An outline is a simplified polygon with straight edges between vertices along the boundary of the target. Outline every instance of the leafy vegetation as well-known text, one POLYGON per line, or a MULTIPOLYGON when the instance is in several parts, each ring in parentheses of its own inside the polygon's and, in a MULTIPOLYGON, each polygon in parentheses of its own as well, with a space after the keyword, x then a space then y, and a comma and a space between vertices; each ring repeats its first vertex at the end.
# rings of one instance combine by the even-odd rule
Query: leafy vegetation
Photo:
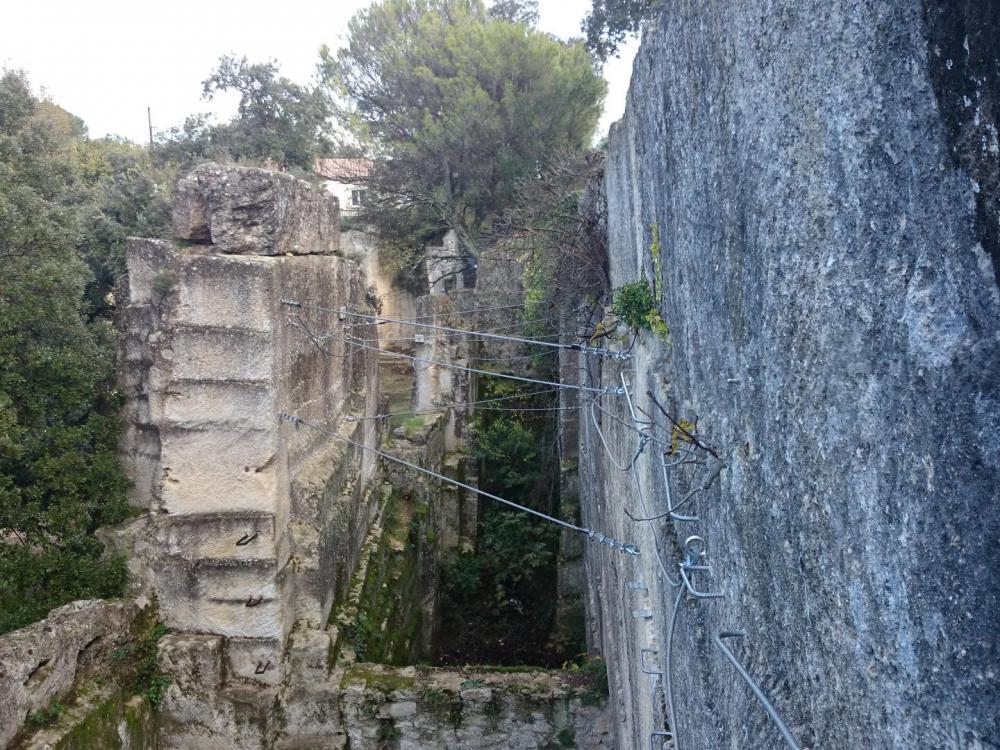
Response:
MULTIPOLYGON (((475 550, 458 555, 446 572, 443 631, 453 635, 443 646, 443 663, 558 664, 566 657, 550 642, 555 614, 556 565, 560 528, 529 514, 492 503, 482 505, 475 550)), ((552 412, 483 412, 474 426, 474 450, 480 461, 480 486, 485 490, 546 513, 553 513, 558 505, 558 475, 552 412)), ((538 408, 552 405, 553 394, 530 395, 530 389, 508 380, 488 379, 481 383, 481 397, 521 396, 504 403, 509 408, 538 408)))
POLYGON ((153 604, 142 611, 133 626, 132 638, 125 646, 113 652, 111 656, 117 667, 118 682, 129 694, 144 695, 156 709, 162 701, 170 680, 159 671, 157 660, 159 640, 168 632, 166 628, 159 620, 157 607, 153 604))
POLYGON ((598 705, 606 701, 610 694, 607 663, 604 659, 598 656, 586 657, 579 667, 579 671, 589 679, 589 686, 582 698, 585 705, 598 705))
MULTIPOLYGON (((307 170, 326 147, 327 100, 317 87, 300 86, 280 76, 274 63, 253 64, 242 58, 224 57, 203 86, 207 98, 228 90, 240 93, 238 113, 229 123, 209 126, 205 118, 191 118, 182 128, 162 134, 152 151, 116 139, 88 139, 84 122, 47 100, 35 96, 24 73, 7 72, 0 76, 0 634, 39 619, 52 608, 77 598, 112 597, 120 593, 126 571, 123 560, 106 556, 94 534, 98 527, 122 521, 126 514, 126 483, 117 458, 121 396, 114 387, 114 288, 125 271, 124 248, 126 236, 168 236, 171 192, 179 174, 208 157, 307 170)), ((162 297, 176 281, 169 273, 156 277, 153 290, 162 297)))
POLYGON ((77 598, 116 596, 126 574, 122 559, 106 556, 94 533, 98 527, 122 520, 126 514, 126 482, 117 460, 119 392, 115 391, 113 373, 114 336, 106 297, 122 269, 122 246, 127 233, 155 234, 165 221, 167 210, 149 174, 148 156, 126 143, 88 140, 82 121, 57 106, 34 96, 23 73, 7 72, 0 79, 0 538, 0 634, 39 619, 52 608, 77 598))
POLYGON ((582 25, 586 38, 587 47, 602 60, 614 55, 621 43, 630 35, 639 31, 645 21, 651 20, 663 5, 663 0, 593 0, 593 5, 582 25))
POLYGON ((669 329, 660 314, 647 280, 644 278, 639 281, 625 284, 618 287, 614 290, 612 305, 612 312, 633 329, 650 331, 665 338, 669 336, 669 329))
POLYGON ((321 87, 298 84, 281 75, 276 61, 253 63, 246 58, 228 55, 220 58, 218 66, 203 83, 203 97, 209 101, 220 93, 233 92, 240 95, 236 115, 227 123, 211 124, 206 115, 195 115, 188 118, 182 126, 168 130, 159 137, 156 153, 161 162, 190 166, 204 160, 232 161, 311 173, 315 158, 329 154, 330 102, 321 87))
POLYGON ((377 738, 380 743, 392 743, 399 739, 402 735, 401 731, 396 725, 392 719, 386 718, 384 719, 379 719, 378 733, 377 738))
POLYGON ((31 712, 28 716, 26 722, 27 726, 34 730, 49 726, 55 723, 61 717, 65 710, 65 708, 57 697, 48 707, 31 712))
POLYGON ((525 270, 522 279, 525 289, 525 316, 533 322, 524 329, 526 333, 533 336, 560 329, 565 323, 558 316, 568 313, 586 316, 585 307, 593 307, 610 291, 602 206, 582 205, 587 186, 602 177, 603 155, 598 152, 586 152, 562 149, 550 157, 547 166, 540 172, 523 177, 518 186, 515 201, 495 225, 495 233, 504 252, 520 261, 525 270))
POLYGON ((581 42, 564 43, 531 27, 538 14, 530 2, 500 2, 488 11, 481 0, 383 0, 360 12, 350 21, 346 45, 335 54, 323 50, 322 61, 325 77, 356 144, 378 161, 369 181, 369 205, 365 216, 387 237, 420 244, 454 228, 465 250, 474 253, 481 236, 513 201, 519 180, 541 168, 559 147, 581 148, 588 144, 597 123, 606 86, 581 42))
POLYGON ((473 432, 475 456, 492 467, 491 480, 509 491, 520 495, 532 489, 540 479, 542 446, 532 424, 518 417, 500 417, 478 421, 473 432))

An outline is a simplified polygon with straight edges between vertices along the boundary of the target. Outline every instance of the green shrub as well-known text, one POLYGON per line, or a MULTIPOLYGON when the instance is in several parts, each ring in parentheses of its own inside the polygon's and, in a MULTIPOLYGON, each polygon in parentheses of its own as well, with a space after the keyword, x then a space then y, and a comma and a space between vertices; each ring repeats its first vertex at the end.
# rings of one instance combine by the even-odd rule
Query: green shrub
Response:
POLYGON ((658 309, 648 282, 645 277, 639 281, 625 284, 616 288, 613 293, 612 312, 633 329, 650 331, 664 338, 669 337, 669 330, 658 309))
POLYGON ((177 277, 176 273, 170 270, 165 270, 157 273, 154 277, 151 284, 154 295, 159 298, 163 298, 170 294, 176 285, 177 281, 177 277))
POLYGON ((158 642, 167 632, 167 628, 158 619, 158 611, 155 604, 144 609, 134 624, 132 641, 111 653, 111 660, 117 664, 118 681, 121 686, 136 695, 144 695, 154 708, 158 708, 170 683, 169 679, 160 672, 157 660, 158 654, 158 642))
POLYGON ((147 153, 130 145, 86 138, 83 122, 53 103, 36 99, 22 73, 0 73, 0 530, 0 634, 43 618, 50 610, 75 599, 120 596, 125 576, 124 560, 108 556, 94 534, 99 527, 121 521, 127 516, 127 484, 118 459, 121 394, 116 390, 114 372, 114 328, 109 319, 106 297, 123 268, 124 236, 156 234, 155 222, 169 217, 150 177, 147 153))
POLYGON ((66 709, 57 698, 46 708, 31 712, 27 718, 27 725, 33 729, 38 729, 49 726, 55 723, 66 709))
POLYGON ((447 572, 447 585, 459 595, 470 596, 478 590, 482 573, 482 561, 476 555, 459 555, 447 572))
POLYGON ((380 719, 378 734, 378 740, 383 743, 392 743, 399 739, 402 735, 400 730, 391 719, 380 719))
POLYGON ((490 467, 490 480, 498 485, 502 491, 519 493, 528 491, 539 479, 539 457, 540 453, 539 436, 533 429, 518 418, 494 417, 486 423, 478 420, 474 427, 473 438, 475 455, 490 467))

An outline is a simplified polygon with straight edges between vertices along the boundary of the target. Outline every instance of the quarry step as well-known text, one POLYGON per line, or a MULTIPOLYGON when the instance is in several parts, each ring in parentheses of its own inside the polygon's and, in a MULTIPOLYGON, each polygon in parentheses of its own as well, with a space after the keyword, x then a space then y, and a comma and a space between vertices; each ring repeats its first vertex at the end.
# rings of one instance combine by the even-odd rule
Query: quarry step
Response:
POLYGON ((275 560, 277 552, 274 514, 265 512, 245 512, 168 515, 156 517, 155 536, 163 551, 168 555, 181 557, 191 560, 275 560))
POLYGON ((160 559, 157 564, 160 587, 158 592, 163 620, 171 629, 211 633, 233 637, 268 638, 283 639, 285 632, 285 614, 282 607, 283 592, 288 583, 287 569, 273 561, 235 560, 211 560, 183 561, 160 559))

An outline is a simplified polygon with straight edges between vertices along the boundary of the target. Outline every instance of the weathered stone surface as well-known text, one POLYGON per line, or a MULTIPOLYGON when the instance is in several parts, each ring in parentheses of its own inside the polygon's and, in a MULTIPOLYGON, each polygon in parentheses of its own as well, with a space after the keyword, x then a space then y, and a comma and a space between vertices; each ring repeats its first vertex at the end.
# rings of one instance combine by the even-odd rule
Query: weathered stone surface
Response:
MULTIPOLYGON (((320 432, 278 421, 279 413, 294 413, 316 426, 342 428, 342 437, 374 445, 379 435, 376 421, 345 422, 344 415, 373 416, 378 405, 376 358, 348 350, 343 338, 319 340, 337 321, 324 311, 281 304, 284 298, 323 308, 362 307, 367 290, 360 269, 350 261, 324 254, 336 248, 336 206, 305 183, 266 171, 204 165, 179 188, 178 232, 187 239, 212 243, 184 247, 160 241, 132 240, 128 244, 129 287, 122 319, 121 347, 126 430, 123 452, 135 486, 132 502, 151 511, 143 528, 130 528, 132 556, 139 559, 145 593, 157 595, 165 624, 182 633, 164 645, 163 668, 180 686, 203 674, 208 683, 169 692, 162 709, 164 747, 273 747, 280 718, 273 703, 286 679, 286 640, 295 623, 318 627, 326 621, 336 591, 337 574, 344 580, 353 568, 375 504, 367 487, 377 468, 373 459, 320 432), (213 634, 190 642, 184 633, 213 634)), ((364 325, 355 334, 372 337, 364 325)), ((304 656, 290 660, 301 667, 304 656)))
POLYGON ((71 705, 63 711, 53 725, 41 729, 17 745, 18 750, 152 750, 158 746, 154 711, 145 696, 127 697, 111 685, 89 683, 83 686, 71 705))
POLYGON ((178 183, 174 211, 174 230, 178 238, 194 242, 212 244, 212 252, 244 255, 331 254, 339 248, 339 211, 337 200, 320 188, 286 174, 255 168, 224 166, 210 163, 201 165, 178 183))
POLYGON ((126 603, 97 600, 85 600, 71 603, 54 610, 43 620, 0 637, 0 747, 5 747, 23 725, 29 713, 47 708, 54 699, 63 698, 87 670, 103 664, 110 652, 127 640, 135 613, 135 607, 126 603))
POLYGON ((159 640, 158 665, 160 670, 171 675, 173 682, 179 690, 189 693, 216 689, 221 685, 222 671, 223 637, 214 635, 170 634, 159 640))
POLYGON ((327 679, 329 672, 329 657, 332 644, 330 634, 323 630, 305 628, 292 633, 289 643, 288 655, 289 661, 289 676, 294 683, 302 685, 315 684, 327 679))
MULTIPOLYGON (((134 240, 128 245, 130 303, 124 311, 121 344, 126 430, 123 452, 134 485, 133 504, 153 509, 151 541, 144 549, 157 560, 150 568, 163 570, 157 588, 167 623, 176 628, 255 638, 282 638, 298 615, 322 623, 331 603, 330 583, 337 560, 356 553, 363 530, 355 547, 330 534, 341 488, 350 477, 357 501, 375 468, 371 457, 358 462, 336 441, 310 430, 296 430, 277 421, 279 411, 292 412, 319 425, 337 424, 345 409, 373 414, 378 400, 373 356, 346 356, 343 341, 318 347, 302 329, 289 323, 289 309, 279 302, 286 297, 325 307, 361 306, 365 288, 357 266, 335 257, 239 257, 195 252, 158 241, 134 240), (293 517, 303 534, 289 535, 289 522, 293 517), (295 549, 296 542, 313 538, 322 542, 295 549), (312 499, 302 508, 304 493, 312 499)), ((376 424, 351 424, 344 437, 373 441, 376 424)), ((318 311, 307 324, 321 330, 331 323, 318 311)), ((365 519, 354 509, 339 525, 365 519)))
MULTIPOLYGON (((726 594, 722 600, 681 600, 673 643, 672 682, 680 744, 686 750, 784 746, 760 705, 712 641, 721 629, 744 628, 747 638, 730 646, 769 694, 804 747, 999 747, 998 651, 1000 492, 1000 305, 985 223, 996 227, 996 157, 984 136, 996 125, 997 45, 982 36, 999 18, 996 3, 784 2, 744 2, 668 3, 637 58, 626 116, 611 132, 607 177, 611 271, 615 285, 645 277, 656 280, 673 345, 644 335, 628 378, 641 407, 658 415, 645 392, 652 391, 678 417, 694 421, 727 463, 715 485, 690 505, 700 522, 636 524, 624 516, 665 513, 664 484, 650 447, 637 465, 644 505, 629 474, 612 468, 588 419, 583 421, 581 455, 585 522, 608 533, 635 538, 644 554, 633 562, 590 548, 587 577, 597 581, 596 611, 617 704, 618 746, 647 747, 651 730, 664 728, 663 696, 640 671, 641 647, 650 669, 662 669, 676 591, 657 570, 656 544, 673 579, 680 545, 690 533, 706 538, 712 573, 697 576, 699 586, 726 594), (661 258, 652 258, 652 224, 660 232, 661 258), (652 620, 623 614, 648 607, 652 620), (649 591, 624 589, 638 579, 649 591)), ((605 418, 602 425, 619 458, 637 446, 637 434, 605 418)), ((602 382, 619 384, 617 368, 607 366, 602 382)), ((612 402, 617 416, 629 419, 625 404, 612 402)), ((673 497, 690 486, 681 472, 673 497)))
MULTIPOLYGON (((392 262, 391 250, 385 248, 374 233, 366 231, 351 230, 341 233, 340 247, 344 257, 356 261, 364 271, 370 290, 378 297, 381 304, 379 315, 399 320, 412 320, 417 317, 416 306, 417 297, 427 292, 426 279, 421 275, 419 279, 415 270, 406 267, 397 270, 392 262)), ((396 350, 412 351, 413 325, 387 323, 377 327, 381 347, 396 350)))
POLYGON ((465 673, 439 669, 389 669, 366 663, 347 670, 339 698, 341 718, 352 748, 378 748, 391 737, 400 749, 457 748, 472 750, 499 750, 515 748, 529 750, 558 747, 575 747, 584 750, 613 747, 607 717, 611 714, 606 705, 586 706, 580 698, 581 688, 574 688, 562 673, 536 672, 498 674, 487 672, 465 673), (484 687, 462 687, 472 680, 484 687))

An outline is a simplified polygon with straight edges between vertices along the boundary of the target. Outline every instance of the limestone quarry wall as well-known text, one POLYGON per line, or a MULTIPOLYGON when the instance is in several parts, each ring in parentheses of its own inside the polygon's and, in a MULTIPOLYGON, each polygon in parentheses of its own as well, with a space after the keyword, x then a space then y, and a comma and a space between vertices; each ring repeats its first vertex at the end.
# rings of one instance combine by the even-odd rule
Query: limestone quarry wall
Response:
MULTIPOLYGON (((660 463, 671 442, 647 444, 632 473, 613 466, 592 422, 601 426, 618 461, 627 463, 640 445, 636 431, 599 412, 581 423, 581 486, 585 523, 642 545, 638 562, 593 547, 586 554, 592 616, 609 665, 619 747, 646 747, 667 724, 667 679, 676 709, 675 749, 784 748, 774 725, 713 639, 722 630, 740 629, 747 637, 727 642, 806 748, 1000 748, 998 532, 1000 528, 1000 298, 996 283, 998 22, 997 3, 749 2, 668 2, 636 59, 626 114, 610 133, 606 183, 611 274, 615 286, 645 277, 654 281, 670 340, 644 333, 624 371, 642 418, 664 421, 646 391, 713 445, 726 467, 685 509, 697 522, 633 521, 666 513, 666 495, 660 463), (720 599, 681 598, 674 618, 679 563, 690 534, 708 542, 694 583, 720 599)), ((676 503, 697 477, 683 466, 670 474, 676 503)), ((617 364, 591 365, 591 375, 607 385, 621 385, 617 364)), ((619 419, 633 423, 624 400, 607 396, 601 403, 619 419)))
POLYGON ((111 653, 128 639, 137 609, 130 603, 86 600, 74 602, 54 610, 43 620, 0 637, 0 748, 7 747, 32 713, 46 711, 54 701, 64 700, 78 682, 105 667, 111 653))
MULTIPOLYGON (((417 277, 417 272, 407 268, 397 268, 382 255, 387 252, 384 245, 372 231, 350 230, 340 234, 340 249, 343 256, 360 263, 371 289, 381 302, 380 316, 401 320, 413 320, 416 316, 416 299, 426 291, 424 280, 417 277)), ((401 348, 406 349, 412 348, 413 327, 395 323, 385 323, 378 326, 378 336, 381 346, 393 349, 401 348)))
POLYGON ((121 369, 126 399, 124 461, 133 484, 132 503, 150 511, 134 550, 145 561, 148 592, 157 596, 164 623, 174 630, 225 635, 230 676, 253 683, 280 683, 284 643, 294 623, 320 627, 346 584, 374 509, 369 484, 375 460, 324 434, 279 423, 279 414, 289 413, 368 445, 375 441, 374 421, 344 422, 346 414, 372 414, 377 406, 377 375, 374 359, 308 327, 288 299, 333 310, 363 305, 366 284, 357 265, 329 254, 337 247, 337 203, 291 177, 261 170, 204 165, 179 184, 174 223, 179 242, 135 239, 127 243, 128 289, 122 312, 121 369))
MULTIPOLYGON (((378 352, 362 343, 385 343, 386 330, 339 314, 341 310, 363 310, 375 300, 360 264, 341 257, 336 203, 299 180, 269 171, 206 164, 179 182, 174 216, 176 240, 129 239, 127 250, 128 277, 119 292, 119 369, 125 401, 122 458, 132 484, 131 503, 145 513, 100 535, 113 551, 126 554, 131 575, 128 603, 82 602, 57 610, 46 621, 0 638, 0 747, 5 747, 29 714, 63 698, 56 723, 34 730, 18 748, 157 748, 161 750, 435 747, 493 748, 610 747, 604 687, 594 673, 418 670, 356 663, 371 659, 403 664, 434 658, 438 648, 441 574, 458 549, 470 548, 476 535, 479 497, 391 464, 378 471, 373 450, 378 448, 463 482, 475 483, 475 465, 462 451, 467 409, 401 420, 382 416, 389 394, 380 394, 378 352), (140 669, 149 687, 129 675, 140 669)), ((481 328, 516 326, 520 292, 485 300, 471 288, 414 300, 395 314, 481 328), (474 321, 465 310, 491 308, 474 321)), ((438 357, 461 364, 512 356, 511 346, 470 343, 464 335, 445 335, 430 346, 438 357)), ((443 368, 431 385, 438 403, 474 398, 472 379, 443 368)), ((352 236, 350 251, 371 266, 378 251, 367 236, 352 236)))

